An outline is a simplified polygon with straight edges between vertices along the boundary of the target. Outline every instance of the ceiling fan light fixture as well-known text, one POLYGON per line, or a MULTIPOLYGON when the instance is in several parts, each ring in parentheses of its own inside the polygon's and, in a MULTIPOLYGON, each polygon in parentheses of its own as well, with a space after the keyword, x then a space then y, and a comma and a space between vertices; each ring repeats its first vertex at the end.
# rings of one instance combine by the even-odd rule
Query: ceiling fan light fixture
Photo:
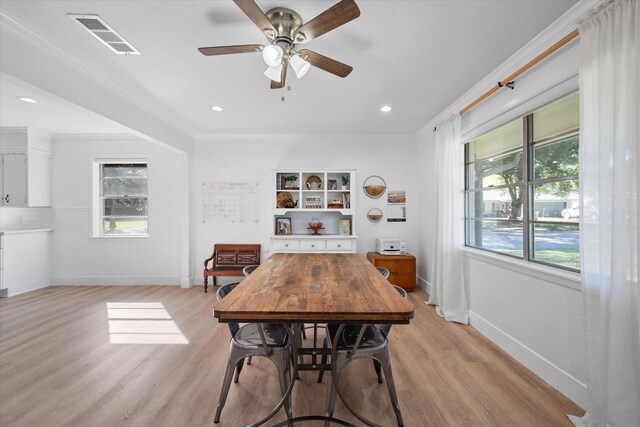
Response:
POLYGON ((271 66, 267 68, 267 69, 264 73, 267 77, 273 81, 280 83, 281 82, 282 68, 282 64, 280 64, 276 66, 271 66))
POLYGON ((296 54, 291 56, 289 63, 293 69, 298 79, 302 78, 306 74, 310 68, 311 64, 307 61, 302 58, 299 54, 296 54))
POLYGON ((268 45, 264 47, 262 53, 264 62, 270 67, 275 67, 282 64, 282 60, 284 53, 283 49, 277 45, 268 45))

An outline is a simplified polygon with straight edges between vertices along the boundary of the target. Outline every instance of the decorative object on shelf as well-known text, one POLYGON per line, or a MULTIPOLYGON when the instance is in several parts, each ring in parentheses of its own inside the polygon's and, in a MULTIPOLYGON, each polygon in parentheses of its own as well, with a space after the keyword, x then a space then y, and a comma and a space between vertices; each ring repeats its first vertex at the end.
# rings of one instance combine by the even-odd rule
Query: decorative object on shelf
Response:
POLYGON ((391 191, 391 190, 387 192, 387 200, 388 204, 387 215, 387 222, 406 222, 406 191, 391 191))
POLYGON ((376 223, 380 221, 382 219, 383 215, 382 211, 378 208, 373 208, 368 211, 367 216, 367 217, 371 222, 376 223))
POLYGON ((298 176, 296 175, 287 175, 289 176, 284 176, 285 182, 284 190, 285 189, 298 190, 299 188, 297 184, 298 176))
POLYGON ((321 178, 315 175, 312 175, 307 178, 306 182, 306 186, 308 190, 321 190, 322 188, 322 182, 321 178))
POLYGON ((293 196, 288 192, 279 192, 277 195, 277 203, 276 207, 279 208, 295 208, 297 205, 298 201, 294 201, 293 196))
POLYGON ((320 235, 319 230, 324 229, 323 226, 322 228, 323 224, 318 218, 313 218, 309 224, 307 225, 309 225, 308 229, 313 230, 313 235, 320 235))
POLYGON ((344 203, 342 200, 338 199, 334 199, 330 201, 329 200, 327 207, 329 209, 343 209, 344 207, 344 203))
POLYGON ((333 179, 329 179, 328 182, 327 189, 331 191, 332 190, 337 190, 337 181, 333 179))
POLYGON ((349 220, 341 220, 339 221, 338 234, 341 235, 351 235, 351 221, 349 220))
POLYGON ((341 189, 344 190, 348 190, 349 181, 350 181, 349 175, 344 175, 341 177, 342 185, 341 189))
POLYGON ((291 218, 287 217, 279 217, 277 218, 276 219, 276 229, 275 231, 276 235, 291 235, 292 233, 291 218))
POLYGON ((378 198, 383 195, 386 190, 386 183, 382 177, 376 175, 372 175, 365 180, 363 184, 363 189, 366 195, 371 198, 378 198))
POLYGON ((305 195, 305 201, 304 208, 307 209, 321 209, 323 208, 322 199, 321 195, 317 194, 310 194, 312 195, 307 194, 309 195, 305 195))

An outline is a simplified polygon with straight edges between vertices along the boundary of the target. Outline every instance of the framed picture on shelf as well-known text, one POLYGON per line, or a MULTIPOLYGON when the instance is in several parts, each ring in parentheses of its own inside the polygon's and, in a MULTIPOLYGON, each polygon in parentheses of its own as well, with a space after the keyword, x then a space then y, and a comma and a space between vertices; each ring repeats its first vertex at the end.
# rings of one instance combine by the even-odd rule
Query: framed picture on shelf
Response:
POLYGON ((291 218, 287 217, 277 217, 276 220, 275 234, 278 235, 291 235, 292 233, 291 218))
POLYGON ((351 221, 349 220, 340 220, 339 223, 339 235, 351 235, 351 221))
POLYGON ((337 190, 337 181, 332 179, 330 180, 328 180, 327 190, 337 190))

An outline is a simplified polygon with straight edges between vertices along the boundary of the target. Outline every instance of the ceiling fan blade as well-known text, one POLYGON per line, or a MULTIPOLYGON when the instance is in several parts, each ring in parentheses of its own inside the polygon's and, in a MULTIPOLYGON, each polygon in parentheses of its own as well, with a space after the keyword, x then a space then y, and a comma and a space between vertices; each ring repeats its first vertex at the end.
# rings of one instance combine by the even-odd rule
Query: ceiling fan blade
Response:
POLYGON ((349 75, 353 69, 351 66, 342 63, 333 59, 312 51, 306 49, 302 49, 298 53, 314 66, 328 72, 343 78, 349 75))
POLYGON ((263 45, 257 44, 252 44, 248 45, 232 45, 228 46, 206 47, 197 48, 202 54, 208 56, 221 55, 243 53, 261 52, 263 48, 263 45))
POLYGON ((282 66, 281 76, 281 80, 282 81, 278 82, 272 80, 270 88, 273 89, 279 89, 285 87, 286 76, 288 67, 288 60, 284 59, 282 66))
POLYGON ((295 43, 305 43, 326 33, 360 16, 360 11, 354 0, 343 0, 325 11, 300 27, 294 35, 295 43))
POLYGON ((277 32, 269 20, 264 13, 253 0, 233 0, 236 5, 251 19, 260 30, 272 40, 277 34, 277 32))

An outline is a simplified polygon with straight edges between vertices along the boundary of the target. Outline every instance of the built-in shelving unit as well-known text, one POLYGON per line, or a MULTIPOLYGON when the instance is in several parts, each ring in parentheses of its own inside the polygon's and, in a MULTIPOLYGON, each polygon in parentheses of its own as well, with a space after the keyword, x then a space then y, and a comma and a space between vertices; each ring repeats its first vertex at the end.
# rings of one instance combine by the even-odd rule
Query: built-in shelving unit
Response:
POLYGON ((353 190, 355 179, 355 170, 308 170, 284 169, 274 171, 274 188, 273 207, 274 215, 272 243, 271 248, 272 252, 356 252, 355 201, 353 190), (286 230, 292 234, 278 234, 278 222, 279 218, 289 218, 291 228, 286 230), (317 236, 309 227, 309 222, 322 222, 322 228, 317 236))

